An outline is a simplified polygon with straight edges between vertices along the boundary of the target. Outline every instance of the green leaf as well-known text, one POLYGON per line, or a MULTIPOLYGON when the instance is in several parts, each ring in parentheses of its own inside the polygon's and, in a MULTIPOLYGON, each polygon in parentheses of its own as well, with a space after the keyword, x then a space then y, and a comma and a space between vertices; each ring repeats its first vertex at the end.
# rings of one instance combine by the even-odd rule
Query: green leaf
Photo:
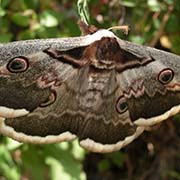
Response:
POLYGON ((58 20, 54 13, 51 11, 45 11, 41 14, 40 19, 40 24, 46 27, 54 27, 58 25, 58 20))
POLYGON ((68 27, 66 30, 67 37, 68 35, 75 36, 76 36, 80 34, 79 27, 78 29, 77 22, 73 20, 69 20, 65 22, 65 26, 68 27))
POLYGON ((170 5, 174 3, 174 1, 172 0, 165 0, 163 1, 170 5))
POLYGON ((101 160, 98 164, 98 169, 101 171, 106 171, 111 167, 110 163, 108 159, 105 159, 101 160))
POLYGON ((41 153, 40 146, 30 145, 25 144, 23 147, 22 151, 23 171, 28 173, 30 177, 30 179, 37 180, 44 180, 45 178, 45 165, 43 157, 41 153))
POLYGON ((47 162, 46 160, 47 164, 51 167, 51 179, 54 180, 61 180, 59 179, 66 180, 73 180, 71 179, 77 180, 75 179, 80 180, 84 180, 86 179, 84 174, 83 173, 78 176, 80 177, 76 178, 73 178, 70 173, 66 172, 66 169, 62 163, 56 159, 51 157, 47 158, 47 162))
POLYGON ((21 147, 22 145, 22 143, 18 143, 20 142, 14 140, 10 138, 6 138, 6 143, 7 141, 6 148, 11 151, 16 150, 16 149, 21 147))
POLYGON ((86 180, 85 175, 82 169, 82 165, 81 161, 75 159, 70 149, 69 150, 70 144, 65 142, 63 143, 61 143, 53 145, 47 145, 44 152, 48 155, 48 158, 46 159, 46 163, 50 166, 51 170, 51 176, 53 180, 57 180, 61 179, 66 180, 86 180), (64 144, 68 145, 68 146, 64 146, 64 144), (63 150, 61 147, 61 146, 63 146, 63 150), (64 148, 65 147, 65 150, 64 148))
POLYGON ((9 5, 10 1, 11 0, 0 0, 0 5, 3 9, 4 8, 9 5))
POLYGON ((50 28, 42 26, 40 28, 36 30, 36 35, 37 33, 38 38, 51 38, 58 37, 59 31, 56 27, 52 27, 50 28))
POLYGON ((169 19, 167 24, 166 25, 166 30, 171 34, 176 34, 176 33, 179 28, 179 20, 175 14, 172 14, 169 19))
POLYGON ((0 174, 2 174, 6 179, 11 180, 18 180, 20 179, 20 175, 19 174, 18 169, 13 161, 13 160, 10 153, 5 146, 1 145, 0 146, 0 174))
POLYGON ((9 29, 9 24, 10 26, 9 22, 10 23, 6 18, 7 17, 4 17, 0 18, 0 30, 1 34, 8 31, 9 29))
POLYGON ((27 9, 37 9, 39 4, 39 0, 23 0, 25 5, 27 6, 27 9))
POLYGON ((151 11, 156 12, 161 10, 161 8, 160 3, 156 0, 148 0, 147 3, 147 4, 151 11))
POLYGON ((5 16, 6 12, 3 8, 0 7, 0 17, 1 17, 5 16))
POLYGON ((180 50, 179 46, 180 42, 179 34, 175 34, 171 36, 170 37, 171 42, 173 45, 171 51, 172 49, 172 52, 179 54, 180 54, 180 50))
POLYGON ((131 0, 122 0, 121 4, 126 7, 135 7, 136 5, 135 1, 131 0))
POLYGON ((130 35, 130 41, 131 41, 138 44, 144 44, 145 43, 145 39, 143 37, 139 36, 132 35, 131 37, 130 35))
POLYGON ((159 28, 161 24, 160 20, 158 19, 153 19, 153 24, 155 28, 155 29, 159 29, 159 28))
POLYGON ((177 180, 180 180, 180 173, 175 171, 171 171, 167 174, 169 174, 170 178, 177 180))
POLYGON ((119 168, 123 166, 124 162, 124 154, 121 152, 113 152, 115 153, 111 153, 107 155, 111 160, 113 163, 114 164, 119 167, 119 168))
POLYGON ((27 27, 29 24, 29 17, 27 16, 25 16, 20 13, 15 13, 12 17, 12 21, 17 25, 23 27, 27 27))
POLYGON ((33 31, 29 29, 27 30, 25 30, 19 33, 18 38, 19 39, 23 40, 32 39, 36 37, 35 35, 37 34, 33 31))
POLYGON ((4 34, 0 34, 0 42, 3 43, 11 41, 11 40, 13 36, 11 33, 8 33, 4 34))
POLYGON ((85 156, 85 150, 81 147, 80 146, 78 140, 75 140, 71 142, 68 142, 72 144, 72 151, 73 157, 77 158, 75 159, 83 160, 85 156))

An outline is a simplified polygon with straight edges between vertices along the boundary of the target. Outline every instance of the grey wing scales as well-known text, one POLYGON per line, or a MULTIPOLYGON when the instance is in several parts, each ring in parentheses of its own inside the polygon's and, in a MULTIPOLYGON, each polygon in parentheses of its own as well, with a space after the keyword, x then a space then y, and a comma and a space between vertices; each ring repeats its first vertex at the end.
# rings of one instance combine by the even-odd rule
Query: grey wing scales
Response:
POLYGON ((152 48, 138 45, 128 42, 124 42, 119 41, 123 48, 134 54, 138 57, 148 59, 154 60, 150 62, 141 66, 128 69, 120 74, 119 75, 119 81, 125 96, 130 114, 130 117, 134 124, 141 126, 150 126, 158 123, 164 120, 168 119, 168 117, 172 116, 180 112, 180 70, 180 57, 176 55, 159 50, 152 48))
POLYGON ((77 136, 80 141, 80 145, 91 151, 98 152, 111 152, 120 149, 131 142, 139 135, 143 132, 144 128, 133 125, 129 117, 129 111, 121 115, 116 111, 116 106, 118 99, 122 94, 122 92, 117 82, 115 71, 101 74, 102 73, 95 74, 90 72, 88 67, 77 71, 63 83, 55 88, 57 94, 56 101, 51 105, 44 108, 37 108, 27 116, 9 119, 7 118, 4 122, 6 126, 13 127, 15 131, 12 137, 18 140, 27 142, 38 143, 49 143, 73 139, 77 136), (19 132, 17 136, 15 136, 15 132, 19 132))

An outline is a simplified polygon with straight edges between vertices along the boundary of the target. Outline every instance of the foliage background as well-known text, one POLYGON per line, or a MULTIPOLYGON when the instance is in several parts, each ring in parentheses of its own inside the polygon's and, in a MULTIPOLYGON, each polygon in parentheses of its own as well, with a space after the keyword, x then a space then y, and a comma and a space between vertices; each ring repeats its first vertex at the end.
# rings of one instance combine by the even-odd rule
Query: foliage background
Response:
MULTIPOLYGON (((180 118, 177 116, 153 128, 152 132, 145 132, 141 137, 121 151, 104 155, 87 152, 80 148, 77 141, 66 143, 67 142, 56 144, 39 146, 19 143, 1 135, 0 136, 0 180, 39 180, 44 179, 61 180, 83 180, 87 179, 92 180, 136 179, 171 180, 180 180, 180 118)), ((129 0, 83 0, 79 0, 79 7, 76 1, 64 0, 0 0, 0 42, 4 43, 10 41, 40 38, 79 36, 80 34, 77 24, 79 18, 78 13, 78 7, 81 15, 85 13, 88 21, 88 12, 90 15, 90 23, 95 25, 100 28, 106 28, 117 25, 127 25, 131 28, 127 37, 121 32, 116 32, 121 38, 141 44, 152 46, 178 54, 180 54, 180 5, 178 0, 143 0, 139 1, 129 0), (87 7, 88 11, 84 11, 87 7)))

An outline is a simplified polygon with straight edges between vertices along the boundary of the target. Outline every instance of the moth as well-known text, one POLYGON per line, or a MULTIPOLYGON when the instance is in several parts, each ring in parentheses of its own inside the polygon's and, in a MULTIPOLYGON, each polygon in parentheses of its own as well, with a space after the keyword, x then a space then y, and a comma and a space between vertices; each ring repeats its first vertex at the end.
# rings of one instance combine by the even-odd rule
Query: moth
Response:
POLYGON ((141 134, 146 128, 154 125, 180 112, 180 56, 152 48, 125 41, 117 37, 113 32, 103 29, 98 30, 97 28, 81 23, 80 27, 84 34, 83 36, 66 38, 42 39, 19 41, 4 44, 0 44, 0 133, 10 137, 18 141, 37 144, 50 143, 72 140, 79 137, 80 145, 86 149, 94 152, 105 153, 119 150, 130 143, 141 134))

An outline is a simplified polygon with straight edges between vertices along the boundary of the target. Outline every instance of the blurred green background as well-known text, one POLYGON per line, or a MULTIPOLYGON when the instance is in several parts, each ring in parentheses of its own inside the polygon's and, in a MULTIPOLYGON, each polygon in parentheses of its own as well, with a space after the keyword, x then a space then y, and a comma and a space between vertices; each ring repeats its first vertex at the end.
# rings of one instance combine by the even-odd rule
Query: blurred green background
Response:
MULTIPOLYGON (((85 151, 79 146, 77 140, 69 143, 64 142, 59 144, 36 146, 37 145, 22 144, 0 135, 0 180, 61 180, 113 180, 117 179, 124 180, 129 179, 136 180, 172 180, 180 180, 180 119, 177 115, 176 117, 163 123, 150 132, 146 132, 138 139, 129 146, 118 152, 103 155, 92 153, 85 151)), ((179 0, 141 0, 137 1, 133 0, 81 0, 77 1, 63 0, 0 0, 0 42, 3 43, 12 41, 39 38, 47 38, 62 37, 79 36, 80 32, 76 23, 80 17, 89 23, 95 25, 99 28, 107 28, 118 25, 129 25, 130 31, 126 37, 122 31, 117 31, 116 34, 123 39, 135 42, 141 44, 155 47, 178 54, 180 54, 180 5, 179 0)))

